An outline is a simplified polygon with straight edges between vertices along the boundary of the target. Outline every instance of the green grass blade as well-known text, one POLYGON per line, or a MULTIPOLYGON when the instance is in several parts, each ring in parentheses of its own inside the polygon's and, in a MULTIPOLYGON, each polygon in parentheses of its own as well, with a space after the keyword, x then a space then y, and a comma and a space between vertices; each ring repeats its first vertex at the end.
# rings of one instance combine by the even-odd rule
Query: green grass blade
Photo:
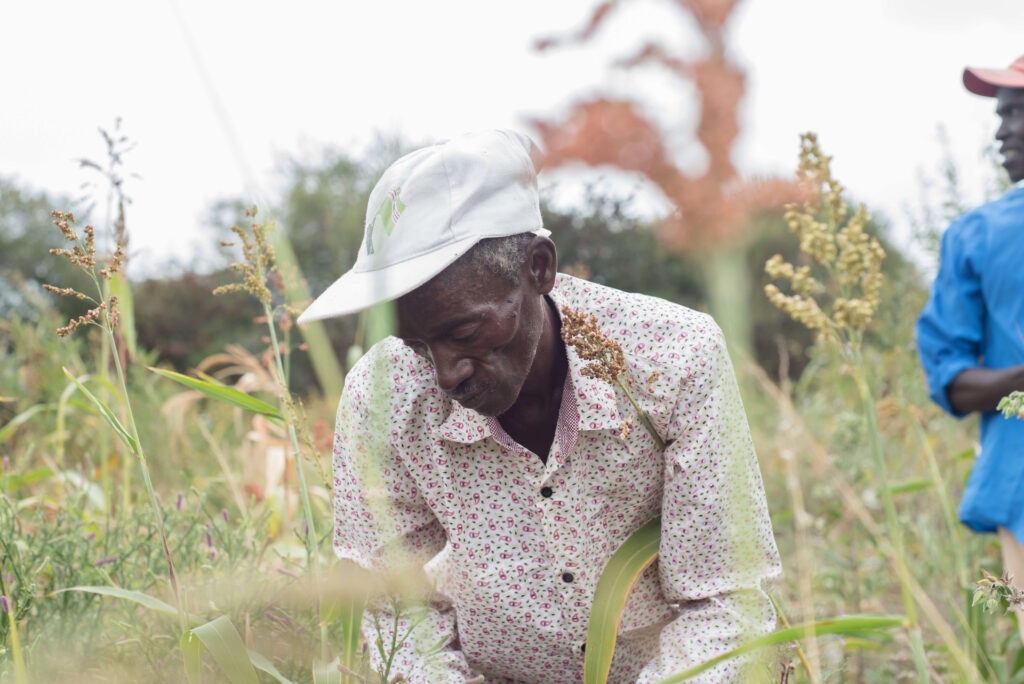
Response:
POLYGON ((107 421, 130 450, 137 456, 139 455, 139 447, 137 442, 129 433, 121 423, 115 414, 101 401, 88 390, 67 368, 63 368, 64 372, 75 384, 82 393, 92 402, 95 407, 99 409, 100 413, 107 421))
POLYGON ((249 659, 255 668, 269 675, 281 684, 293 684, 293 682, 282 675, 266 657, 256 651, 248 650, 249 659))
MULTIPOLYGON (((341 618, 342 622, 342 639, 341 662, 345 667, 354 672, 359 670, 361 627, 366 601, 365 596, 358 599, 354 597, 347 602, 343 609, 341 618)), ((346 676, 344 681, 355 681, 352 677, 346 676)))
POLYGON ((53 476, 55 472, 46 467, 42 467, 23 473, 11 473, 0 476, 0 490, 11 491, 16 491, 21 487, 35 483, 44 480, 53 476))
POLYGON ((934 481, 927 479, 919 479, 891 485, 889 490, 893 495, 923 490, 934 486, 934 481))
POLYGON ((175 618, 179 616, 176 608, 156 598, 144 593, 117 587, 103 586, 76 586, 52 592, 56 594, 71 591, 84 592, 113 597, 134 602, 156 612, 175 618))
POLYGON ((191 630, 187 630, 182 635, 180 641, 180 646, 182 653, 185 673, 190 684, 200 684, 202 680, 202 653, 204 648, 202 643, 198 638, 194 636, 191 630))
POLYGON ((128 350, 132 358, 137 357, 137 336, 135 323, 133 299, 130 283, 122 273, 116 273, 110 278, 109 293, 118 297, 117 308, 119 312, 119 321, 118 326, 128 350))
POLYGON ((17 428, 29 420, 38 413, 49 408, 49 405, 40 404, 36 404, 14 417, 0 428, 0 443, 4 442, 11 437, 17 428))
POLYGON ((251 412, 264 415, 280 423, 284 423, 284 417, 277 408, 239 390, 212 382, 191 377, 177 372, 151 367, 147 367, 150 371, 173 380, 185 386, 198 391, 209 397, 251 412))
POLYGON ((715 658, 660 680, 657 684, 675 684, 693 677, 722 662, 764 647, 779 645, 804 638, 808 632, 812 632, 817 636, 829 634, 851 635, 862 638, 880 630, 890 629, 904 626, 906 622, 905 616, 892 615, 888 616, 853 615, 833 618, 782 629, 752 640, 715 658))
POLYGON ((339 661, 336 659, 328 664, 321 661, 314 662, 313 667, 313 680, 314 684, 340 684, 340 672, 337 666, 339 661))
POLYGON ((638 577, 657 557, 661 534, 661 518, 657 517, 632 534, 613 554, 602 572, 597 585, 588 625, 584 666, 584 684, 604 684, 608 677, 622 612, 629 593, 638 577))
POLYGON ((259 684, 258 677, 239 633, 228 617, 222 615, 209 622, 189 630, 183 637, 183 644, 188 637, 188 648, 195 649, 192 639, 198 639, 218 664, 221 670, 232 684, 259 684))

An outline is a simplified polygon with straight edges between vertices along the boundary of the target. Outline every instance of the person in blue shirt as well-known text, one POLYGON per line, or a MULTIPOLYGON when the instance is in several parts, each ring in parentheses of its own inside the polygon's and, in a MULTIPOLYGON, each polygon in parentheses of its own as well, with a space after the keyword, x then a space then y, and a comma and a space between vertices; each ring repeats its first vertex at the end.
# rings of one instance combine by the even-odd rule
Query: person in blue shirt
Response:
MULTIPOLYGON (((981 413, 981 449, 970 474, 959 512, 961 521, 977 532, 999 532, 1006 570, 1024 587, 1024 460, 1024 420, 1003 418, 995 409, 1001 398, 1016 390, 1024 390, 1024 187, 1016 187, 998 199, 966 213, 952 223, 943 235, 938 272, 916 329, 917 345, 933 401, 958 418, 975 411, 981 413)), ((1014 184, 1024 179, 1024 55, 1006 69, 965 69, 962 82, 970 92, 995 99, 1000 125, 995 135, 1006 170, 1014 184)), ((1018 622, 1024 638, 1024 619, 1018 622)))

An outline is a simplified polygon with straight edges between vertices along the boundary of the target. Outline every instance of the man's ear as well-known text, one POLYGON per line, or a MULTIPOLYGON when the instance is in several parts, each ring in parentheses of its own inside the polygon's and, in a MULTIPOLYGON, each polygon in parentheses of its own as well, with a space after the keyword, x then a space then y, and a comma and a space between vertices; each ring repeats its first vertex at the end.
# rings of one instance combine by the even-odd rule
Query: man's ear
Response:
POLYGON ((557 252, 555 244, 548 237, 535 236, 527 247, 527 256, 524 267, 525 274, 536 287, 538 294, 547 294, 553 288, 557 271, 557 252))

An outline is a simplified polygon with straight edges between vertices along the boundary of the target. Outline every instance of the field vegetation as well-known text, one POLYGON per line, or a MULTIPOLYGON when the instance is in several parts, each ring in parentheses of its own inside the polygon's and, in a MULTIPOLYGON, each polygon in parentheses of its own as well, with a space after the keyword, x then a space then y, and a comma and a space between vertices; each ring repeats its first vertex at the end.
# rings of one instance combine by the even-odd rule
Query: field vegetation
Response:
MULTIPOLYGON (((47 214, 55 201, 4 183, 1 235, 20 250, 5 263, 5 317, 0 326, 0 595, 0 680, 171 681, 229 678, 233 681, 337 681, 342 677, 393 680, 398 673, 369 673, 362 652, 375 647, 353 629, 363 600, 382 586, 403 582, 406 595, 425 596, 405 578, 368 578, 332 561, 329 464, 334 397, 323 395, 284 296, 283 269, 272 269, 268 222, 245 216, 235 238, 249 247, 233 269, 130 283, 116 270, 117 231, 107 228, 86 238, 81 221, 67 225, 77 240, 66 240, 47 214), (93 301, 42 290, 43 283, 87 294, 93 301), (254 656, 242 664, 231 661, 231 644, 254 656), (175 369, 192 378, 189 386, 169 377, 175 369), (58 337, 70 320, 83 320, 78 329, 58 337), (73 263, 48 249, 70 249, 73 263), (107 316, 117 308, 120 320, 112 327, 107 316)), ((795 215, 760 213, 748 252, 752 281, 745 298, 754 314, 752 355, 737 360, 743 394, 761 464, 786 575, 772 594, 791 625, 857 615, 899 615, 901 628, 805 636, 770 651, 760 674, 767 681, 1019 680, 1022 666, 1014 614, 997 609, 1007 592, 974 596, 984 570, 1000 576, 996 538, 970 534, 956 520, 954 509, 974 455, 975 424, 951 420, 930 404, 913 347, 912 323, 926 296, 923 276, 885 240, 883 225, 867 219, 860 225, 884 243, 873 310, 854 340, 812 334, 766 304, 764 264, 776 251, 796 265, 813 263, 787 227, 795 215)), ((582 210, 545 212, 567 268, 617 287, 650 292, 702 309, 707 298, 693 261, 661 252, 651 225, 628 218, 624 204, 593 193, 582 210)), ((367 166, 337 157, 316 168, 296 169, 294 188, 277 211, 281 234, 296 243, 297 267, 321 280, 338 264, 315 262, 327 249, 304 251, 289 222, 333 227, 332 240, 358 242, 360 219, 353 208, 365 201, 367 166), (336 173, 354 180, 341 194, 317 190, 337 186, 336 173)), ((349 360, 381 333, 372 315, 328 329, 330 343, 339 359, 349 360)), ((935 207, 930 229, 945 219, 935 207)), ((415 600, 402 608, 415 616, 415 600)))

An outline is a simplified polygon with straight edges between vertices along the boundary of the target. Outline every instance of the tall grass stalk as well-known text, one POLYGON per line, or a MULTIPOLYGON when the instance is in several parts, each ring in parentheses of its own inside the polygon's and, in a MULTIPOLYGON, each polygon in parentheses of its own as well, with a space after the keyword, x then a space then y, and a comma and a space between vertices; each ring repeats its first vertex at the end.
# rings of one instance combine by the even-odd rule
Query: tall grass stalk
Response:
MULTIPOLYGON (((188 627, 187 612, 177 581, 159 501, 155 492, 127 386, 127 377, 120 358, 114 332, 117 321, 117 297, 109 296, 100 279, 107 281, 124 266, 124 244, 120 242, 105 267, 98 270, 93 226, 86 226, 84 241, 74 231, 75 220, 73 214, 53 211, 54 223, 74 246, 72 250, 50 250, 53 254, 63 256, 86 273, 92 282, 99 300, 68 288, 46 287, 50 291, 87 300, 97 306, 89 312, 57 331, 59 335, 66 335, 83 326, 97 326, 101 332, 103 358, 102 367, 112 355, 119 386, 121 407, 128 419, 128 428, 132 440, 130 449, 138 461, 146 490, 155 518, 169 572, 169 581, 177 606, 179 622, 183 632, 188 627)), ((117 429, 111 412, 100 400, 96 399, 104 416, 117 429)), ((123 487, 126 498, 124 514, 130 512, 130 482, 126 482, 123 487)), ((84 391, 83 387, 66 368, 65 373, 84 391)), ((121 468, 127 469, 130 459, 125 458, 121 468)))

